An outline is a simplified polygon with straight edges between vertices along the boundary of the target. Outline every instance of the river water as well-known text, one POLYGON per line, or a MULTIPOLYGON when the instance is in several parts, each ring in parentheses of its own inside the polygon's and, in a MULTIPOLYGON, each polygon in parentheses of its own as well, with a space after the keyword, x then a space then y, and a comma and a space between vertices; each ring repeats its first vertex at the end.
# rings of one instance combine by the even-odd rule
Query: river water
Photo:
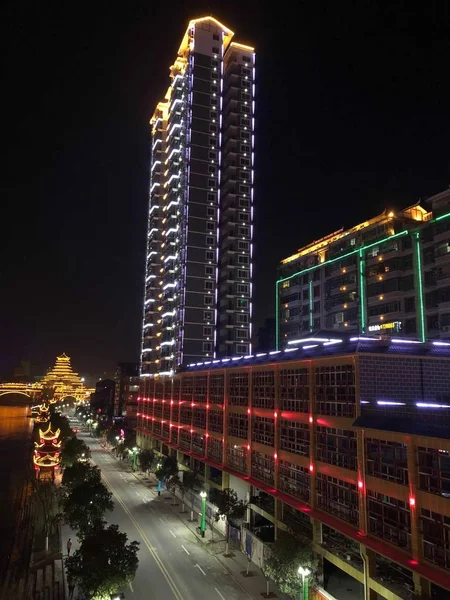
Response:
MULTIPOLYGON (((26 473, 30 466, 30 439, 33 427, 33 419, 29 418, 31 407, 22 405, 0 405, 0 539, 6 543, 11 534, 11 529, 15 521, 16 502, 21 492, 26 473)), ((0 543, 0 548, 4 544, 0 543)))

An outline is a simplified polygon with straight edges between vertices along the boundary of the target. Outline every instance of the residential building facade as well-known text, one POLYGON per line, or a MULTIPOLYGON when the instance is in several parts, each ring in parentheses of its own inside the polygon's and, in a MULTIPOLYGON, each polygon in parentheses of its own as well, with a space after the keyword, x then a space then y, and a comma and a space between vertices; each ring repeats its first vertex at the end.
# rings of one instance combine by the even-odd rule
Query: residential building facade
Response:
POLYGON ((165 454, 173 453, 181 463, 201 472, 207 489, 231 487, 249 503, 248 527, 257 532, 272 526, 276 537, 278 529, 291 529, 310 539, 317 554, 342 569, 367 587, 367 597, 404 598, 408 589, 429 598, 450 587, 450 342, 421 342, 341 335, 335 338, 304 339, 286 350, 205 362, 189 366, 174 376, 143 380, 139 400, 137 437, 139 447, 152 447, 165 454), (403 595, 397 595, 389 582, 394 571, 403 595), (336 548, 345 549, 346 559, 336 548))
POLYGON ((170 71, 170 84, 164 99, 157 106, 151 120, 151 166, 141 366, 141 375, 168 374, 187 362, 220 355, 248 354, 251 350, 253 203, 255 55, 253 48, 233 41, 234 33, 214 18, 204 17, 190 22, 170 71))
POLYGON ((430 338, 450 338, 450 188, 426 201, 423 206, 418 204, 401 211, 386 211, 380 215, 348 230, 341 229, 300 249, 297 253, 283 260, 280 266, 276 290, 277 343, 279 348, 287 347, 289 341, 313 331, 328 330, 366 334, 378 333, 422 340, 430 338))
POLYGON ((132 425, 135 417, 137 402, 137 398, 139 394, 140 379, 139 374, 139 363, 125 363, 123 362, 118 364, 114 375, 115 383, 114 406, 114 417, 121 417, 125 414, 132 425))

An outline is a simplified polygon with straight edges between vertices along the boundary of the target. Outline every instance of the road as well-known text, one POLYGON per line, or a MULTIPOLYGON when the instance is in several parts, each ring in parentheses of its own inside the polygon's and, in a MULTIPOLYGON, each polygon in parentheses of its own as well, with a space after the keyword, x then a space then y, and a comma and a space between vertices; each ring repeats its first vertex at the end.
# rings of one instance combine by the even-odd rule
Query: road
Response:
POLYGON ((140 543, 138 572, 129 589, 124 590, 127 600, 245 600, 251 598, 224 568, 215 557, 211 555, 171 508, 167 505, 170 501, 157 496, 156 492, 149 489, 131 473, 123 470, 123 465, 108 452, 104 450, 97 440, 81 433, 80 437, 91 447, 92 461, 101 469, 105 484, 112 490, 115 507, 113 513, 107 513, 105 517, 109 523, 116 523, 122 531, 126 532, 130 541, 136 540, 140 543))

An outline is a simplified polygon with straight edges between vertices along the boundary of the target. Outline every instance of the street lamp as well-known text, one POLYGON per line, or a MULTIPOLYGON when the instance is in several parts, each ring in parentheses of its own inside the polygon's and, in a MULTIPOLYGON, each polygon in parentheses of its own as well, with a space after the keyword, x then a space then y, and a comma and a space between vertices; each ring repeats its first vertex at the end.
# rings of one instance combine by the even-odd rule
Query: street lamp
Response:
POLYGON ((206 522, 206 501, 207 495, 206 491, 202 491, 200 492, 201 502, 201 536, 205 538, 206 522))
POLYGON ((309 596, 309 591, 308 586, 309 582, 308 579, 311 574, 311 570, 307 567, 304 567, 300 566, 298 570, 299 575, 302 577, 302 600, 308 600, 309 596))

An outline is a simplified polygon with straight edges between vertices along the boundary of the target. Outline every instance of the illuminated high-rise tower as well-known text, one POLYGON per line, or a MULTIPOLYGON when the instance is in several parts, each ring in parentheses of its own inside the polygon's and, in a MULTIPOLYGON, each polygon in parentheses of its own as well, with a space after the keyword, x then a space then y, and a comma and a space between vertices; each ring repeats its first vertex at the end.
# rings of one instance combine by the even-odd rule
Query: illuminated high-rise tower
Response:
POLYGON ((181 365, 211 358, 251 354, 254 127, 254 97, 255 57, 254 48, 232 41, 234 33, 214 18, 205 17, 190 21, 170 73, 170 85, 163 101, 158 103, 150 122, 152 148, 141 367, 141 374, 169 374, 181 365))

